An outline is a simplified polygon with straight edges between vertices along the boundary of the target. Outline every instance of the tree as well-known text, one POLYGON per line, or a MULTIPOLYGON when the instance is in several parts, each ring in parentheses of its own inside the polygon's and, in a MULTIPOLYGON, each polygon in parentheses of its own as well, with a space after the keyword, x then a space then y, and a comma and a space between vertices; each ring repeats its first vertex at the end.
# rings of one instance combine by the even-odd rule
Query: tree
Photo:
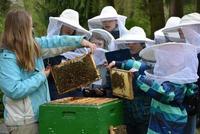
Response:
POLYGON ((171 16, 175 16, 182 17, 183 15, 183 0, 170 0, 170 6, 169 15, 171 16))
POLYGON ((149 0, 149 9, 150 15, 151 31, 151 37, 153 37, 154 32, 159 29, 163 27, 164 27, 165 23, 164 10, 163 5, 163 1, 161 0, 149 0))
POLYGON ((1 38, 1 34, 4 28, 4 24, 5 16, 10 6, 10 1, 6 0, 0 0, 0 36, 1 38))
POLYGON ((150 29, 150 17, 148 7, 149 9, 148 4, 148 0, 126 0, 126 3, 124 4, 125 5, 121 4, 117 7, 117 9, 121 9, 121 8, 125 10, 120 10, 124 12, 118 12, 120 13, 126 16, 127 16, 126 27, 129 29, 133 27, 134 26, 138 26, 143 28, 148 37, 150 37, 151 34, 150 29))
POLYGON ((107 0, 108 5, 115 7, 114 2, 114 0, 107 0))
POLYGON ((196 0, 196 10, 199 14, 200 12, 200 0, 196 0))
POLYGON ((11 4, 10 3, 10 8, 13 8, 20 7, 24 8, 24 4, 23 0, 8 0, 11 4))

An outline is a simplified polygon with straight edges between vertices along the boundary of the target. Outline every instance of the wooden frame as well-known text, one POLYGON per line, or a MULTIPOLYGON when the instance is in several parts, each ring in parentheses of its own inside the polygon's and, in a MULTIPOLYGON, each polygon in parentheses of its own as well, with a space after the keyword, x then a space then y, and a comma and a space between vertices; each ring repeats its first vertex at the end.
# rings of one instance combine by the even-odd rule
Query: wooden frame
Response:
POLYGON ((65 97, 67 98, 58 99, 50 102, 53 104, 72 104, 87 105, 100 105, 106 103, 108 103, 112 101, 117 100, 117 98, 105 98, 89 97, 65 97))
POLYGON ((133 77, 132 72, 120 69, 113 68, 110 73, 111 77, 112 87, 113 95, 116 96, 127 99, 132 100, 134 97, 133 89, 132 80, 133 77))
POLYGON ((121 125, 117 126, 114 126, 116 127, 110 126, 109 131, 110 129, 110 133, 108 134, 127 134, 126 127, 126 125, 121 125))
POLYGON ((65 62, 58 65, 53 66, 51 69, 52 74, 57 88, 58 93, 61 94, 74 90, 81 87, 81 86, 85 86, 99 79, 100 77, 98 70, 97 71, 96 66, 92 56, 90 55, 92 54, 87 54, 65 62))

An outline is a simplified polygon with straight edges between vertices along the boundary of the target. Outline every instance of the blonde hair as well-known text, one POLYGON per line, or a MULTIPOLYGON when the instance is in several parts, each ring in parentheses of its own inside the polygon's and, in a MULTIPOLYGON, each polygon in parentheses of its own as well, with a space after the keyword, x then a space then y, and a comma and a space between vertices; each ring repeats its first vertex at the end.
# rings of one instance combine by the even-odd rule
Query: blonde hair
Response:
POLYGON ((17 59, 18 64, 23 68, 28 71, 33 71, 35 67, 35 61, 40 55, 40 49, 36 42, 35 41, 32 35, 32 20, 31 15, 29 15, 26 11, 22 10, 13 10, 9 12, 8 11, 5 22, 5 27, 2 39, 2 47, 5 49, 11 50, 11 51, 15 52, 17 59))

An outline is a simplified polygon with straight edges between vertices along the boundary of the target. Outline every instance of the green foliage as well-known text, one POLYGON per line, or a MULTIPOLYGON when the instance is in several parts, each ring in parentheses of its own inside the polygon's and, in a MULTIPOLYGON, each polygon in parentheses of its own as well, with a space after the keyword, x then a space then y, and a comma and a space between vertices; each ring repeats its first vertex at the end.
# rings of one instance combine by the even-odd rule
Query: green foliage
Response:
POLYGON ((138 26, 142 27, 145 31, 148 37, 149 37, 151 33, 150 28, 150 21, 147 3, 145 1, 141 0, 130 0, 128 4, 125 4, 130 6, 128 7, 123 9, 127 12, 128 11, 127 18, 126 27, 129 29, 134 26, 138 26), (129 8, 130 11, 127 10, 129 8))
POLYGON ((56 17, 60 15, 65 9, 73 9, 79 12, 79 17, 80 23, 82 26, 87 28, 88 24, 87 25, 87 20, 92 17, 98 15, 100 11, 106 4, 105 0, 104 1, 88 0, 64 0, 56 0, 58 1, 52 0, 44 0, 44 5, 41 5, 45 18, 45 24, 48 25, 48 20, 49 16, 53 16, 56 17))
POLYGON ((117 0, 119 1, 115 1, 115 8, 119 14, 127 16, 126 25, 127 29, 129 29, 133 27, 134 26, 138 26, 142 27, 145 31, 147 35, 148 36, 149 36, 151 32, 150 31, 150 23, 149 19, 148 4, 146 0, 117 0))
POLYGON ((191 2, 187 1, 185 2, 184 5, 184 14, 188 14, 196 11, 195 6, 195 1, 193 0, 189 1, 191 2))
POLYGON ((0 15, 0 36, 3 30, 3 26, 4 28, 3 24, 4 25, 3 21, 4 22, 3 18, 5 17, 2 15, 0 15))
POLYGON ((6 12, 8 11, 10 2, 7 0, 0 0, 0 36, 3 30, 4 24, 4 20, 6 12))
MULTIPOLYGON (((46 35, 46 32, 49 21, 49 17, 52 16, 56 17, 60 15, 64 10, 69 8, 78 11, 80 16, 80 24, 87 29, 88 27, 87 20, 97 15, 99 15, 103 7, 109 5, 109 4, 114 5, 115 8, 119 14, 127 16, 127 18, 126 27, 129 29, 134 26, 138 26, 143 27, 148 37, 150 37, 151 32, 149 11, 148 2, 150 0, 94 0, 23 0, 26 11, 27 10, 32 14, 33 20, 35 27, 36 35, 40 36, 42 35, 46 35)), ((9 8, 10 2, 7 0, 0 0, 0 35, 3 30, 5 15, 9 8)), ((196 0, 184 0, 184 14, 190 13, 195 11, 196 9, 195 10, 196 5, 195 4, 196 0)), ((164 2, 165 15, 166 21, 169 16, 169 0, 163 0, 164 2)))
MULTIPOLYGON (((67 1, 63 1, 61 6, 59 3, 61 0, 56 2, 53 0, 46 0, 46 8, 50 9, 46 17, 53 16, 59 16, 61 12, 65 9, 70 8, 74 9, 80 13, 80 24, 87 28, 87 19, 89 19, 97 15, 99 15, 103 7, 107 6, 112 3, 108 0, 100 0, 102 1, 94 0, 71 1, 69 0, 67 1), (82 3, 84 3, 87 5, 82 7, 82 3), (68 3, 70 4, 66 5, 68 1, 68 3), (65 8, 62 7, 64 6, 65 8), (59 9, 58 7, 59 5, 59 9)), ((144 28, 148 36, 150 33, 150 24, 148 14, 146 11, 147 6, 146 8, 147 3, 145 1, 147 0, 116 0, 118 1, 114 1, 114 6, 118 13, 119 14, 127 16, 127 21, 126 25, 128 29, 129 29, 134 26, 140 26, 144 28)))
POLYGON ((24 0, 24 5, 26 10, 32 14, 33 22, 34 27, 36 32, 36 36, 39 36, 46 35, 46 31, 47 27, 46 28, 44 14, 42 11, 41 5, 45 5, 44 4, 42 0, 24 0))

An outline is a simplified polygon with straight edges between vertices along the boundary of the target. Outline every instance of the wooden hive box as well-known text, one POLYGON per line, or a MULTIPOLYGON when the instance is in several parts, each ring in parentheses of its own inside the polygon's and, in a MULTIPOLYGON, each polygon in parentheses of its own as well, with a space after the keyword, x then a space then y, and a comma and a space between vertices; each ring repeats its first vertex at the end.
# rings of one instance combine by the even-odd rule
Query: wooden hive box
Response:
POLYGON ((123 117, 123 105, 122 101, 116 98, 98 98, 76 97, 67 97, 67 98, 56 100, 54 101, 40 106, 39 117, 39 132, 42 134, 48 134, 52 133, 57 134, 109 134, 110 132, 110 126, 117 127, 124 124, 123 117))
POLYGON ((130 100, 132 100, 134 97, 132 82, 132 78, 133 78, 132 72, 125 70, 113 68, 112 70, 111 68, 110 76, 111 74, 111 79, 113 95, 116 96, 130 100))
POLYGON ((85 86, 99 79, 100 77, 99 73, 96 68, 96 66, 92 57, 91 54, 87 54, 76 58, 72 60, 67 61, 58 65, 53 66, 51 70, 59 95, 73 90, 78 88, 82 86, 85 86))

